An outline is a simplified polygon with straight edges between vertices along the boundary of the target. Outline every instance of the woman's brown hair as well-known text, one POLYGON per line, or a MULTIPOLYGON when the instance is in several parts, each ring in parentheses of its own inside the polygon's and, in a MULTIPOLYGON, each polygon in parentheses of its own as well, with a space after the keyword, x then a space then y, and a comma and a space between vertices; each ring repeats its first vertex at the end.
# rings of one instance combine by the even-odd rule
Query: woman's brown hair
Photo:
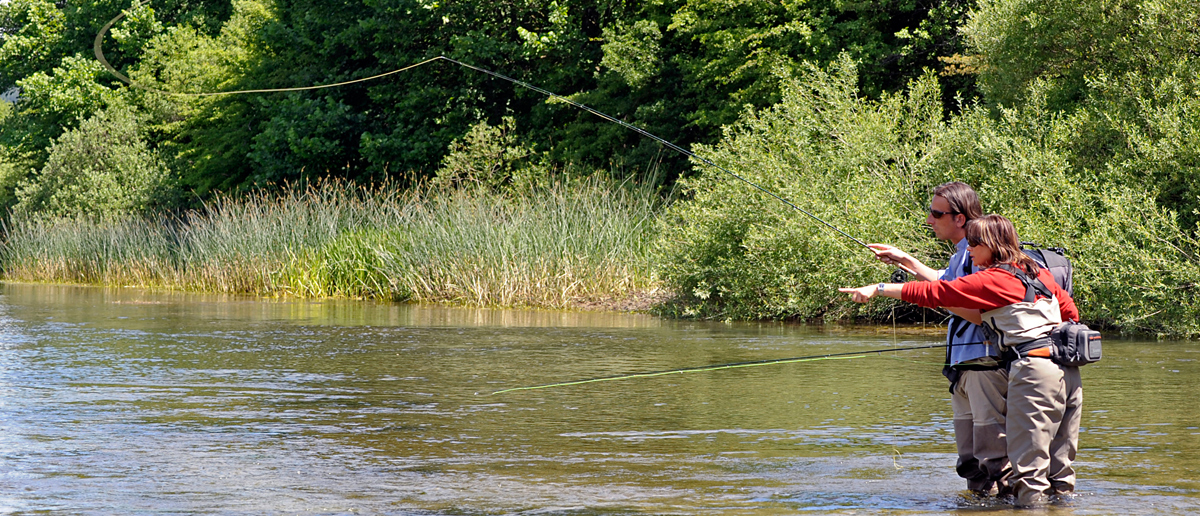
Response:
POLYGON ((1028 274, 1035 277, 1038 273, 1038 265, 1033 259, 1020 250, 1020 243, 1014 226, 1011 221, 1001 215, 989 214, 969 221, 966 226, 966 236, 968 244, 972 246, 983 245, 992 251, 993 265, 1007 264, 1020 267, 1028 274))

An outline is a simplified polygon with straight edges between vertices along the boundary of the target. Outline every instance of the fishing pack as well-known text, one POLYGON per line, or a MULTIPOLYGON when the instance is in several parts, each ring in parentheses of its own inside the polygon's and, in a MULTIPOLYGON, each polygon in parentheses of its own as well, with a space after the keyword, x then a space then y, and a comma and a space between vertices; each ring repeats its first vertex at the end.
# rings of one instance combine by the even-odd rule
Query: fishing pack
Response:
POLYGON ((1050 336, 1053 342, 1053 353, 1052 360, 1062 365, 1076 367, 1099 361, 1102 357, 1102 336, 1099 331, 1092 330, 1085 324, 1072 321, 1066 321, 1055 329, 1050 336))

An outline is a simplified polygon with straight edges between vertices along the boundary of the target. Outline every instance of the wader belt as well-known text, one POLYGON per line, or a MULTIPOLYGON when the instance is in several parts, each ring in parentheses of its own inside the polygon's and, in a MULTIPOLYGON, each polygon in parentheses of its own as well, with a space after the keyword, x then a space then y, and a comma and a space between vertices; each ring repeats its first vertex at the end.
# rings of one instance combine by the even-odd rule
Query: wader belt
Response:
POLYGON ((959 371, 991 371, 1000 369, 1004 366, 999 363, 990 365, 974 364, 961 364, 953 366, 953 368, 959 371))
POLYGON ((1049 336, 1020 344, 1011 348, 1016 352, 1019 357, 1023 358, 1028 355, 1028 352, 1037 349, 1052 346, 1053 342, 1049 336))

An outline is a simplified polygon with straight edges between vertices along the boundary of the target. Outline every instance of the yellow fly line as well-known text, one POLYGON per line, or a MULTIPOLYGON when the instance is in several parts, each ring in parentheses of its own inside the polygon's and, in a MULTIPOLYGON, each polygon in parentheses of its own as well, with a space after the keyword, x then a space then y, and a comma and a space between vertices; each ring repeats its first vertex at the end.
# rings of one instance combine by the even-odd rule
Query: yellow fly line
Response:
POLYGON ((855 359, 892 352, 941 348, 947 347, 947 343, 918 346, 883 348, 874 350, 827 354, 720 364, 618 375, 568 381, 532 386, 517 387, 499 390, 488 393, 475 393, 479 395, 494 395, 518 391, 526 391, 610 381, 656 377, 677 374, 723 370, 771 365, 821 361, 828 360, 844 360, 855 359))

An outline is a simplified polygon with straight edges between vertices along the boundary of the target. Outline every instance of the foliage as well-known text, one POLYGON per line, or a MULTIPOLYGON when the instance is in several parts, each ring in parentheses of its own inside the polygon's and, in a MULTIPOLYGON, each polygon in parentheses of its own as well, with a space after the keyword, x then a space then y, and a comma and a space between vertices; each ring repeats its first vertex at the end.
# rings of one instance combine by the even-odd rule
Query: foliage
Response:
POLYGON ((15 189, 22 176, 20 168, 15 164, 10 162, 6 159, 0 157, 0 204, 13 205, 16 203, 15 189))
POLYGON ((980 3, 964 30, 981 69, 978 81, 990 106, 1019 106, 1025 103, 1041 103, 1048 111, 1076 113, 1080 120, 1066 144, 1072 167, 1089 177, 1138 189, 1149 185, 1158 192, 1158 205, 1176 211, 1184 229, 1195 229, 1200 217, 1200 185, 1197 180, 1200 164, 1195 145, 1200 119, 1196 115, 1200 94, 1200 62, 1195 51, 1200 43, 1200 13, 1189 0, 1087 0, 1080 2, 1028 2, 1021 0, 988 0, 980 3))
MULTIPOLYGON (((138 3, 131 0, 94 0, 75 2, 49 2, 42 0, 17 0, 0 4, 0 84, 5 89, 14 84, 21 87, 21 99, 14 114, 0 129, 0 145, 7 154, 20 156, 28 165, 21 174, 27 179, 29 173, 43 168, 48 157, 47 148, 61 135, 122 97, 133 97, 134 105, 142 105, 137 96, 118 91, 119 80, 104 71, 92 57, 92 42, 100 28, 122 10, 138 3)), ((130 65, 138 60, 151 41, 167 27, 185 26, 198 28, 206 34, 229 18, 229 4, 192 0, 162 0, 130 10, 126 17, 112 28, 105 49, 107 60, 128 74, 130 65)), ((181 68, 191 68, 195 63, 179 63, 181 68)))
POLYGON ((1011 106, 1018 103, 1035 80, 1050 81, 1053 86, 1046 91, 1051 109, 1072 109, 1088 96, 1092 80, 1098 77, 1130 77, 1150 79, 1196 71, 1195 50, 1200 42, 1196 29, 1200 24, 1200 14, 1191 0, 1057 0, 1034 2, 1026 0, 982 0, 970 16, 963 31, 980 67, 979 86, 991 104, 1011 106))
MULTIPOLYGON (((4 148, 0 146, 0 206, 11 206, 16 203, 15 190, 17 184, 24 175, 19 160, 4 148)), ((4 127, 7 119, 12 115, 12 106, 6 101, 0 101, 0 128, 4 127)))
POLYGON ((980 55, 981 65, 979 84, 989 101, 1002 105, 1013 105, 1035 79, 1058 79, 1051 101, 1056 107, 1078 102, 1087 75, 1106 67, 1117 60, 1119 52, 1114 46, 1116 39, 1127 33, 1137 12, 1129 8, 1138 0, 1097 1, 1057 0, 1034 2, 1023 0, 981 0, 978 8, 972 14, 965 30, 972 49, 980 55))
MULTIPOLYGON (((151 5, 143 3, 135 9, 130 9, 141 2, 133 0, 92 0, 65 2, 55 2, 44 0, 11 0, 0 4, 0 87, 11 86, 23 78, 61 66, 64 59, 83 53, 90 55, 93 40, 101 27, 125 8, 130 11, 123 21, 114 26, 111 33, 118 44, 105 49, 108 60, 121 69, 140 54, 142 44, 165 26, 191 26, 209 32, 229 18, 230 6, 229 2, 197 0, 157 0, 151 5)), ((107 78, 108 83, 115 82, 115 78, 107 78)))
MULTIPOLYGON (((962 50, 957 30, 973 2, 953 0, 915 3, 906 1, 870 2, 815 1, 811 2, 731 2, 708 0, 687 0, 676 2, 648 3, 605 28, 602 60, 595 89, 578 92, 574 98, 683 145, 716 142, 722 126, 735 122, 745 106, 765 108, 781 100, 779 70, 789 73, 800 69, 803 62, 830 63, 843 51, 860 63, 859 86, 871 98, 903 89, 907 82, 923 74, 925 68, 941 69, 937 56, 951 56, 962 50)), ((620 164, 661 162, 669 169, 668 179, 685 171, 681 159, 623 129, 580 114, 563 131, 565 139, 554 146, 552 155, 559 160, 590 163, 606 158, 620 164), (612 149, 622 149, 615 160, 612 149)), ((974 97, 971 78, 959 77, 943 98, 974 97)))
MULTIPOLYGON (((1013 219, 1023 239, 1068 248, 1076 266, 1076 299, 1085 320, 1097 324, 1173 336, 1200 336, 1200 242, 1179 224, 1175 213, 1156 204, 1155 190, 1086 180, 1095 174, 1073 165, 1074 142, 1090 122, 1087 113, 1067 114, 1050 109, 1047 91, 1032 88, 1023 107, 1001 109, 998 118, 979 106, 943 122, 936 106, 936 87, 931 76, 913 83, 906 95, 886 96, 876 103, 855 94, 852 65, 844 60, 826 72, 817 68, 785 81, 785 99, 772 109, 749 112, 707 156, 863 240, 893 243, 932 265, 945 262, 947 247, 921 234, 916 225, 931 187, 953 179, 975 185, 987 210, 1013 219)), ((708 318, 835 318, 857 309, 836 293, 836 287, 862 285, 884 280, 889 272, 849 239, 720 172, 708 169, 687 184, 694 198, 667 212, 662 276, 682 297, 671 313, 708 318)), ((891 304, 875 301, 861 315, 886 316, 891 304)))
POLYGON ((600 64, 618 74, 628 84, 634 88, 643 86, 658 73, 661 62, 661 52, 660 43, 662 32, 654 20, 639 20, 631 25, 618 24, 604 29, 603 36, 605 43, 601 46, 604 54, 600 64))
POLYGON ((140 127, 137 115, 129 107, 118 105, 100 112, 83 122, 79 128, 67 131, 51 146, 46 166, 30 180, 18 186, 16 194, 19 201, 13 210, 22 216, 81 217, 108 219, 122 218, 129 214, 141 214, 169 203, 174 186, 171 174, 156 153, 148 148, 139 131, 140 127))
POLYGON ((500 127, 493 127, 484 122, 477 124, 461 139, 451 143, 449 151, 431 184, 442 186, 461 186, 482 187, 495 190, 512 189, 527 191, 536 186, 546 186, 549 174, 545 167, 531 161, 536 159, 536 152, 518 142, 514 118, 505 117, 500 127))
POLYGON ((0 46, 0 88, 6 89, 22 78, 56 66, 61 56, 57 55, 66 31, 65 14, 52 2, 45 0, 13 0, 0 4, 0 32, 2 39, 0 46))
MULTIPOLYGON (((721 125, 732 122, 745 104, 764 108, 779 98, 775 67, 795 68, 803 60, 827 61, 843 48, 863 62, 864 82, 871 96, 894 89, 958 47, 955 28, 970 5, 964 0, 946 0, 920 4, 900 0, 877 4, 834 2, 729 5, 708 0, 675 0, 643 4, 589 0, 462 2, 382 0, 337 4, 299 0, 235 0, 215 3, 190 0, 165 0, 133 9, 111 30, 104 51, 114 65, 140 83, 160 90, 193 93, 325 84, 371 76, 442 54, 568 95, 683 145, 715 141, 721 125)), ((520 145, 536 150, 555 169, 621 170, 632 177, 648 167, 664 169, 666 181, 685 170, 684 159, 629 131, 515 85, 445 63, 436 63, 379 81, 335 89, 249 97, 181 98, 133 91, 125 96, 150 116, 152 143, 170 155, 186 186, 200 193, 329 176, 376 181, 411 173, 430 177, 452 143, 481 123, 499 127, 506 116, 515 119, 520 145)), ((76 68, 97 29, 129 3, 124 0, 88 0, 61 6, 41 0, 17 0, 0 11, 7 54, 40 56, 32 60, 6 60, 0 74, 14 82, 76 68)), ((17 130, 23 151, 39 153, 34 164, 40 169, 46 146, 61 133, 105 106, 84 95, 73 113, 27 110, 25 127, 17 130)), ((39 84, 46 95, 83 92, 80 85, 39 84)), ((101 73, 86 78, 97 87, 111 88, 116 80, 101 73)))
POLYGON ((936 55, 952 55, 960 48, 955 27, 962 21, 972 3, 955 1, 919 3, 905 1, 865 2, 818 1, 814 2, 728 2, 717 0, 689 0, 672 15, 671 27, 688 45, 673 57, 687 78, 681 85, 693 91, 702 105, 691 118, 698 123, 714 127, 731 122, 743 105, 766 106, 779 98, 778 84, 774 77, 775 70, 783 66, 796 70, 802 62, 829 63, 843 52, 860 63, 860 86, 869 97, 876 98, 883 92, 902 90, 908 81, 920 76, 924 67, 937 68, 936 55), (712 96, 711 91, 721 91, 722 95, 712 96))
MULTIPOLYGON (((783 100, 772 108, 747 112, 714 149, 703 148, 701 154, 752 182, 776 193, 815 216, 810 217, 724 173, 710 168, 684 183, 691 202, 675 204, 665 216, 662 277, 683 297, 676 308, 679 314, 709 318, 793 318, 836 317, 851 308, 841 302, 836 287, 880 281, 891 272, 865 257, 861 246, 822 224, 820 217, 865 242, 884 241, 914 250, 926 259, 946 252, 929 246, 917 224, 925 201, 921 161, 941 118, 936 81, 929 75, 913 83, 908 92, 872 101, 859 97, 854 63, 846 55, 826 71, 812 65, 800 75, 783 78, 783 100)), ((883 310, 891 306, 871 305, 867 310, 883 310)))
POLYGON ((56 67, 48 73, 37 72, 16 82, 21 90, 21 99, 16 105, 16 111, 6 122, 0 133, 0 143, 18 152, 34 156, 35 163, 40 164, 46 159, 48 146, 63 132, 74 127, 116 99, 116 92, 96 81, 102 72, 99 63, 79 56, 63 58, 61 67, 56 67))
MULTIPOLYGON (((179 93, 183 95, 167 95, 139 90, 131 93, 151 116, 149 123, 160 136, 162 150, 179 172, 183 184, 200 195, 234 189, 246 183, 253 173, 252 164, 258 162, 274 167, 293 165, 295 160, 279 163, 272 162, 273 146, 288 146, 288 141, 279 142, 279 130, 264 130, 255 123, 264 99, 247 96, 200 96, 196 94, 238 90, 257 87, 256 78, 249 75, 265 52, 260 33, 276 17, 270 1, 233 0, 227 20, 214 35, 191 25, 172 26, 155 36, 144 50, 143 58, 128 73, 133 80, 156 90, 179 93), (255 143, 260 141, 265 147, 252 156, 255 143)), ((281 177, 271 178, 278 181, 295 180, 304 168, 302 164, 281 177)), ((297 140, 296 144, 300 149, 313 147, 297 140)), ((279 96, 285 103, 297 97, 279 96)), ((325 163, 337 163, 338 159, 334 157, 325 163)))

